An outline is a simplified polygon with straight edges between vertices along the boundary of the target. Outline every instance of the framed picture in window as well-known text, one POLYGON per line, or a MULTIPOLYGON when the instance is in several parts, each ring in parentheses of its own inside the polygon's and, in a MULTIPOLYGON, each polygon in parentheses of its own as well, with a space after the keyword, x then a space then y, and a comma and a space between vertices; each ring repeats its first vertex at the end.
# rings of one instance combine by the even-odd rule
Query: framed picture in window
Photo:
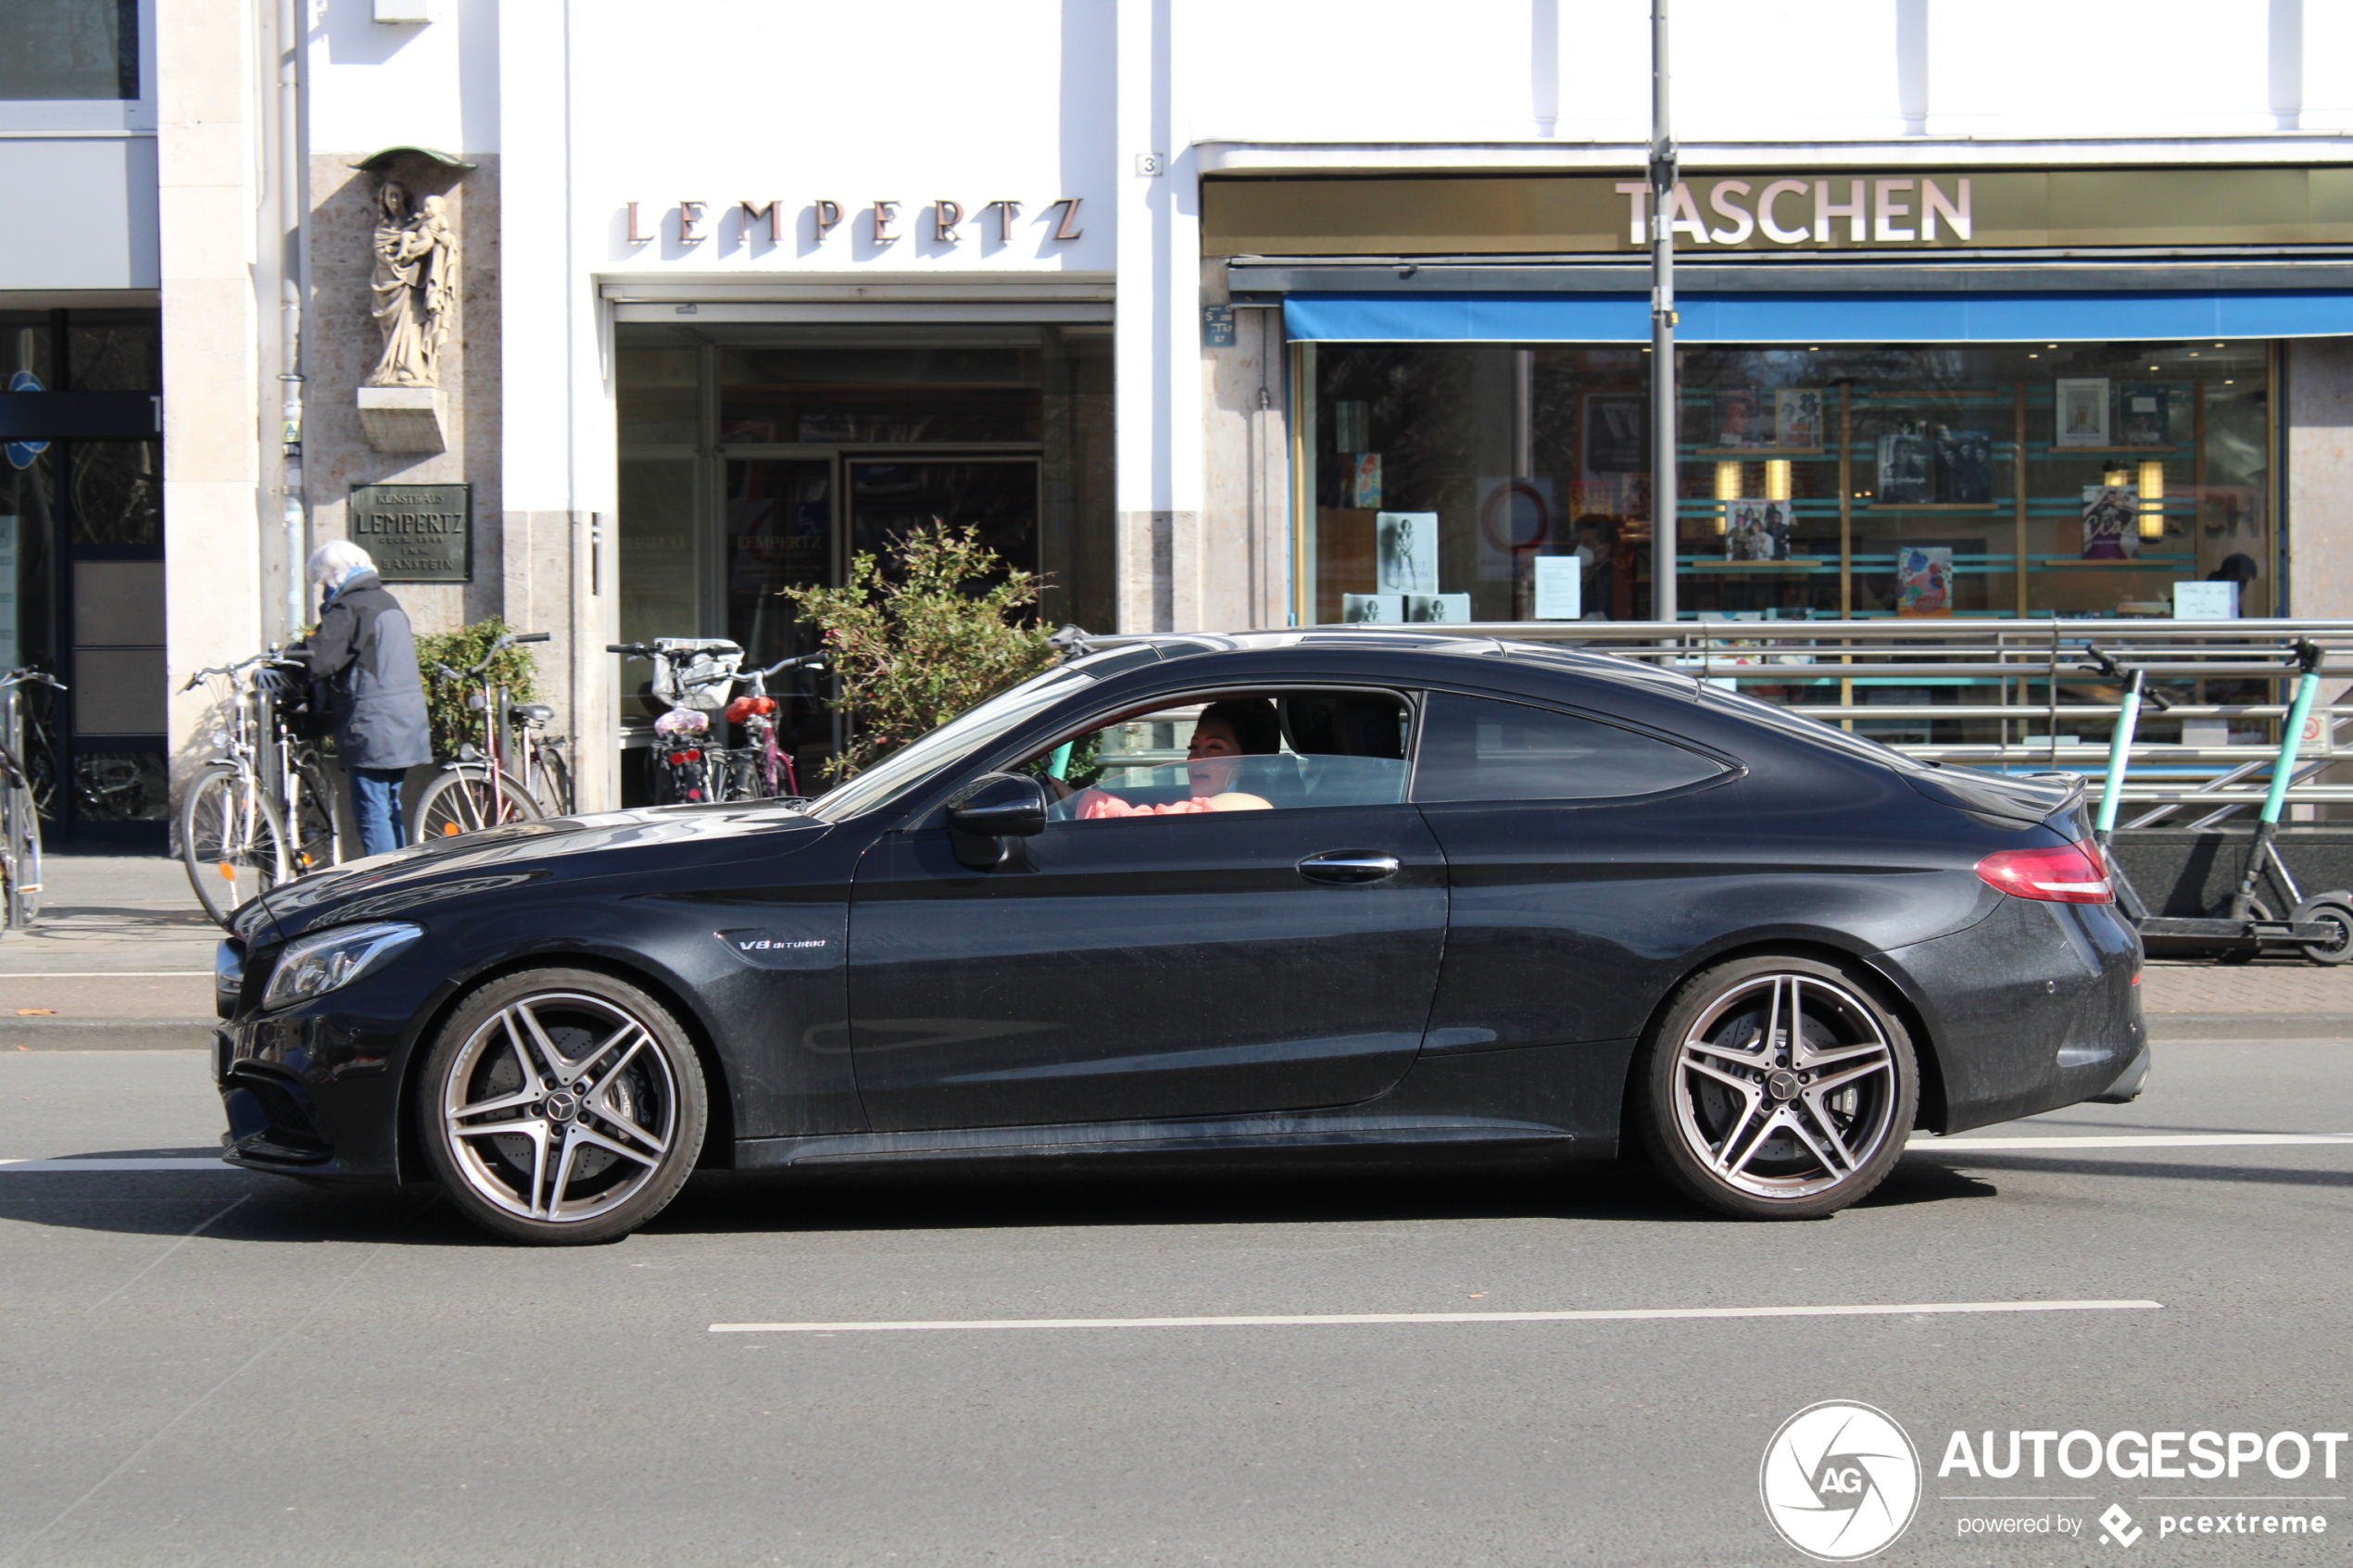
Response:
POLYGON ((2104 447, 2111 445, 2109 381, 2106 378, 2060 378, 2056 381, 2056 445, 2059 447, 2104 447))

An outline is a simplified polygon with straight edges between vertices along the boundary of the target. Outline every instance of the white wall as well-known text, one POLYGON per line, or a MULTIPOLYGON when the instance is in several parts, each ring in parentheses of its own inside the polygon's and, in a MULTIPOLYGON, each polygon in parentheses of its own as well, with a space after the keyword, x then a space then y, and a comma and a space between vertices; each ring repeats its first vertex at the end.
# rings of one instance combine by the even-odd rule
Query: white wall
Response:
POLYGON ((918 274, 1009 270, 1110 270, 1114 255, 1111 216, 1113 13, 1111 0, 930 0, 884 6, 712 0, 666 10, 653 26, 644 7, 620 0, 580 0, 571 8, 580 216, 590 266, 623 270, 839 271, 855 265, 918 274), (772 245, 764 220, 746 225, 734 204, 776 200, 786 208, 786 237, 772 245), (944 196, 969 214, 954 244, 932 238, 930 205, 944 196), (1055 243, 1051 202, 1081 196, 1080 241, 1055 243), (678 206, 686 200, 708 203, 701 243, 678 242, 678 206), (876 198, 899 202, 893 245, 874 244, 871 209, 876 198), (845 220, 816 243, 810 207, 819 197, 840 202, 845 220), (998 213, 981 208, 1000 197, 1024 204, 1011 243, 1000 243, 998 213), (638 201, 642 232, 661 235, 646 245, 629 245, 623 206, 638 201))
MULTIPOLYGON (((444 0, 442 19, 423 26, 375 23, 371 0, 313 0, 308 57, 308 140, 311 152, 365 155, 394 145, 419 145, 460 155, 499 152, 498 66, 499 0, 444 0)), ((525 8, 545 5, 547 0, 517 0, 525 8)))

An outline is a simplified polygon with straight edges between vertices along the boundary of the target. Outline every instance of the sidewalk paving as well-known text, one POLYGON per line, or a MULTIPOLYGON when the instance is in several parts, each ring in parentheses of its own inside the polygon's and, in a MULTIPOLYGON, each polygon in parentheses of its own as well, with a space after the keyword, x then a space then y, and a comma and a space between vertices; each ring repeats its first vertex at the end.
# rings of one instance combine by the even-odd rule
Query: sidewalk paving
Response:
MULTIPOLYGON (((152 854, 53 854, 46 864, 43 918, 33 929, 0 937, 0 1049, 203 1047, 208 1044, 213 1015, 210 972, 220 931, 197 904, 180 860, 152 854)), ((2187 960, 2152 960, 2144 975, 2144 1008, 2157 1038, 2353 1038, 2353 964, 2328 969, 2288 958, 2234 966, 2187 960)))

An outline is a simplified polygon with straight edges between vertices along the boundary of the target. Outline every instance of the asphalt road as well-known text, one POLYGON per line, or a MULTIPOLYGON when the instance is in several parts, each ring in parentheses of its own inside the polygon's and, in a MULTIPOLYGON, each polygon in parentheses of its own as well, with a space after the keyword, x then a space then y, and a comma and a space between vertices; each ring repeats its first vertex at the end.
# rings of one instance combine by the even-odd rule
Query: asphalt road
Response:
MULTIPOLYGON (((2353 1248, 2346 1243, 2353 1144, 2182 1144, 2207 1135, 2353 1133, 2353 1046, 2296 1042, 2167 1046, 2142 1103, 2076 1109, 1972 1137, 2162 1137, 2158 1146, 1917 1149, 1873 1200, 1828 1223, 1763 1225, 1714 1222, 1671 1199, 1638 1167, 1579 1173, 1262 1171, 698 1180, 655 1228, 611 1248, 533 1251, 490 1244, 427 1197, 328 1193, 224 1170, 0 1169, 0 1568, 34 1564, 1801 1563, 1759 1501, 1759 1460, 1785 1420, 1818 1400, 1861 1400, 1894 1417, 1920 1452, 1922 1499, 1885 1562, 2344 1562, 2353 1537, 2353 1444, 2290 1481, 2250 1462, 2236 1481, 1938 1476, 1954 1430, 2343 1432, 2353 1425, 2353 1248), (2048 1312, 713 1333, 712 1324, 1502 1312, 2055 1301, 2159 1302, 2048 1312), (2161 1534, 2160 1515, 2322 1516, 2325 1536, 2161 1534), (1963 1520, 2047 1521, 2054 1534, 1960 1537, 1963 1520), (2133 1515, 2129 1549, 2103 1544, 2097 1516, 2112 1503, 2133 1515)), ((195 1155, 214 1143, 219 1113, 196 1052, 0 1054, 0 1159, 195 1155)))

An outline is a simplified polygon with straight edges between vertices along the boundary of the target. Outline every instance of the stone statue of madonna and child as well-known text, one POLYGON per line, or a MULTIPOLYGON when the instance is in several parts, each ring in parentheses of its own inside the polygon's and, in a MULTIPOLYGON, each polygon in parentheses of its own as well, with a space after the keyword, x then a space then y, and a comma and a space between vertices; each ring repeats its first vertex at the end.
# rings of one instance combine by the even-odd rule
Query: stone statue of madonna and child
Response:
POLYGON ((459 282, 457 243, 443 195, 428 195, 412 208, 409 190, 400 182, 387 180, 379 190, 373 242, 372 311, 384 339, 381 358, 363 384, 381 387, 438 387, 438 351, 451 338, 459 282))

